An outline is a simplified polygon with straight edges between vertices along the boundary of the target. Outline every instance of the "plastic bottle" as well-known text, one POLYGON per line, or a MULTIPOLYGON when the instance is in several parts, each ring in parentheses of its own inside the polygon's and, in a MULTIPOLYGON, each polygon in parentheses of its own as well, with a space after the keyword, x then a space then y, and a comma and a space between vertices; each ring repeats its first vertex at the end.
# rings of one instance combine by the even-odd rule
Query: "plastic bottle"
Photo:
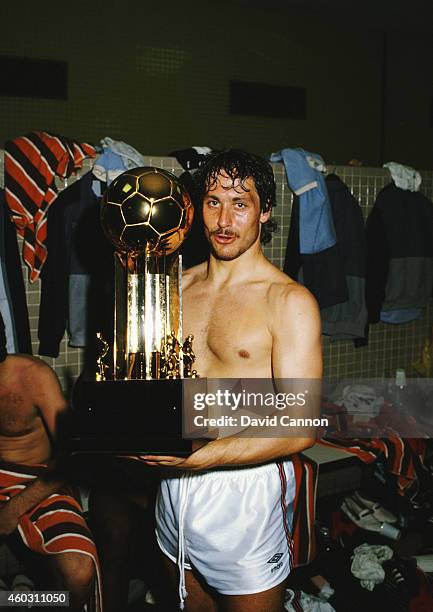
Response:
POLYGON ((388 389, 388 398, 392 405, 400 411, 405 413, 405 396, 407 384, 405 369, 396 369, 395 378, 393 382, 390 382, 388 389))

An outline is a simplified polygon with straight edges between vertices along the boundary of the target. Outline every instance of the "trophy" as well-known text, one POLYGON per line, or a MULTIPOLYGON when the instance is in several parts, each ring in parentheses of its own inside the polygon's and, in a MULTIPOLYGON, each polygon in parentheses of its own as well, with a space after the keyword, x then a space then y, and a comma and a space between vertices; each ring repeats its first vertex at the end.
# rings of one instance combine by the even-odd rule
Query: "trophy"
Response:
POLYGON ((179 249, 192 224, 193 206, 190 197, 174 175, 156 167, 143 167, 128 170, 115 179, 105 192, 101 202, 101 221, 104 232, 115 248, 115 293, 113 338, 111 343, 98 332, 99 354, 94 375, 81 378, 75 386, 73 400, 75 423, 73 445, 75 452, 102 452, 120 454, 190 454, 192 441, 182 439, 182 379, 196 377, 191 334, 184 340, 182 333, 182 269, 179 249))

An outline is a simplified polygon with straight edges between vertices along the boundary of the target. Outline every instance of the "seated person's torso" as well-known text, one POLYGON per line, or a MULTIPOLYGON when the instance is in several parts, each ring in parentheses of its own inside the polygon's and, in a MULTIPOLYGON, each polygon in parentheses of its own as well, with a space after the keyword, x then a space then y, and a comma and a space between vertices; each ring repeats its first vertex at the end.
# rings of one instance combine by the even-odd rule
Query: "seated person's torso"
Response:
POLYGON ((0 461, 32 465, 46 463, 50 456, 50 441, 42 418, 39 410, 32 400, 33 389, 31 385, 27 383, 26 376, 19 359, 11 357, 8 363, 3 363, 0 378, 0 461))

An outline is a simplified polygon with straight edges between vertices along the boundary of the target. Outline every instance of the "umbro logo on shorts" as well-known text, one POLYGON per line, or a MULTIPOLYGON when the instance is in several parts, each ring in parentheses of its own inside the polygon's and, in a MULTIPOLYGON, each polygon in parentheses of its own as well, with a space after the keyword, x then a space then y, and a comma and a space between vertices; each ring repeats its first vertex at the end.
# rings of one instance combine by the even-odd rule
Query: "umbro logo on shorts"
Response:
POLYGON ((277 553, 268 560, 268 563, 278 563, 282 557, 284 553, 277 553))

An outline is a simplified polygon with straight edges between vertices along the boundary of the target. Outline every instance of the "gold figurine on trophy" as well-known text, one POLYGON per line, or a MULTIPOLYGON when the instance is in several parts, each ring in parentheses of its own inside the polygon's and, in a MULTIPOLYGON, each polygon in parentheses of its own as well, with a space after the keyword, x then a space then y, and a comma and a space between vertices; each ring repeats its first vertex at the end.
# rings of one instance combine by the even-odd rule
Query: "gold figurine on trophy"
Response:
POLYGON ((101 332, 96 332, 97 339, 101 342, 102 346, 100 354, 97 360, 97 366, 96 379, 98 382, 106 379, 106 372, 110 366, 106 363, 105 359, 109 351, 109 345, 104 339, 101 332))
POLYGON ((193 335, 189 334, 182 345, 183 365, 184 378, 194 378, 198 377, 197 371, 192 369, 193 365, 195 361, 195 355, 192 348, 193 335))

